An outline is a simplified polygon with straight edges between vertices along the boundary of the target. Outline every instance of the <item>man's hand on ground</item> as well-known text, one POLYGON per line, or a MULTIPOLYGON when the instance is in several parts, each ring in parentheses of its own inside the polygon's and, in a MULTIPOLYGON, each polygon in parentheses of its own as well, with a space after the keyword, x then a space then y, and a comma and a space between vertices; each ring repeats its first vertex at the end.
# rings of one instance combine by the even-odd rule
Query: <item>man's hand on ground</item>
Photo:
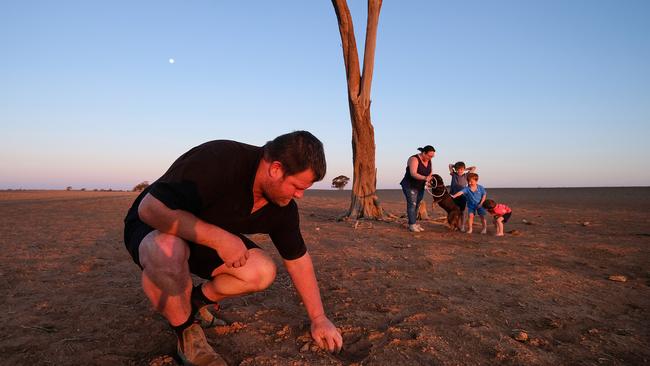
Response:
POLYGON ((321 349, 325 349, 332 353, 337 353, 341 350, 343 343, 342 337, 339 331, 327 317, 324 315, 313 320, 311 326, 311 335, 315 342, 321 349))

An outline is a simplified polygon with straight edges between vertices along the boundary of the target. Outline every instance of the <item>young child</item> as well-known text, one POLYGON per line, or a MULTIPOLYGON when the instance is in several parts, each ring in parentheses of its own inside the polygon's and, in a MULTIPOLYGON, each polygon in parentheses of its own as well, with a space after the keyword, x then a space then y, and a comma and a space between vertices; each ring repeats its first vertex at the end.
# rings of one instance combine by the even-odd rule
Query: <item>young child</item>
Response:
POLYGON ((487 234, 487 224, 485 216, 486 212, 482 205, 486 198, 486 191, 483 186, 478 184, 479 176, 475 173, 468 173, 467 176, 468 186, 463 188, 462 190, 450 196, 454 198, 464 195, 466 200, 468 215, 468 226, 467 233, 471 234, 473 230, 473 223, 474 217, 477 213, 481 217, 482 225, 482 229, 481 234, 487 234))
MULTIPOLYGON (((468 185, 467 180, 467 173, 475 173, 476 167, 472 166, 466 169, 465 162, 459 161, 454 164, 449 164, 449 169, 451 177, 450 190, 450 194, 452 195, 460 191, 468 185)), ((465 209, 466 207, 466 198, 462 195, 454 199, 454 201, 461 211, 461 231, 465 232, 465 227, 467 216, 465 209)))
POLYGON ((504 224, 508 221, 511 216, 512 211, 509 207, 504 204, 497 204, 494 200, 488 199, 483 202, 482 207, 488 210, 488 212, 495 216, 493 216, 496 232, 496 236, 504 236, 504 224))

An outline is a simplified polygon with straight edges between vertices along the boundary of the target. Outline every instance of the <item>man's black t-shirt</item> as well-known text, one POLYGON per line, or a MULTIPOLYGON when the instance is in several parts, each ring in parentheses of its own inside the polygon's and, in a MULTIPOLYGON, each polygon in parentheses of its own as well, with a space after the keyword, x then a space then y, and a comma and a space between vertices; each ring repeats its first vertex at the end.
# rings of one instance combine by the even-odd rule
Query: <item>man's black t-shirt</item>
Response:
POLYGON ((299 227, 299 217, 297 204, 292 200, 287 206, 281 207, 271 202, 255 212, 251 214, 253 203, 253 184, 258 165, 262 158, 263 148, 227 140, 215 140, 195 147, 177 159, 163 176, 153 183, 137 197, 124 221, 139 220, 137 209, 144 196, 149 193, 171 209, 178 209, 190 212, 202 220, 215 225, 234 234, 243 234, 264 233, 269 234, 280 255, 285 259, 290 260, 302 257, 307 252, 299 227))

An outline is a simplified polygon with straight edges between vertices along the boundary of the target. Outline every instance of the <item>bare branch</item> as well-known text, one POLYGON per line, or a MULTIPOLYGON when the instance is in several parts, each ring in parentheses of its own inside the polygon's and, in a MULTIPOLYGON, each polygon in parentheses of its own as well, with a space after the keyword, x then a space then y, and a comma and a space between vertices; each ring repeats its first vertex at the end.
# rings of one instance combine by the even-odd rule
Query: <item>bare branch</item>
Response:
POLYGON ((358 55, 352 19, 346 0, 332 0, 337 17, 342 44, 348 88, 348 95, 356 101, 359 95, 359 86, 361 81, 358 55))
POLYGON ((361 82, 360 103, 367 108, 370 103, 370 95, 373 73, 377 33, 379 16, 382 4, 382 0, 368 0, 368 11, 366 35, 364 55, 364 62, 361 82))

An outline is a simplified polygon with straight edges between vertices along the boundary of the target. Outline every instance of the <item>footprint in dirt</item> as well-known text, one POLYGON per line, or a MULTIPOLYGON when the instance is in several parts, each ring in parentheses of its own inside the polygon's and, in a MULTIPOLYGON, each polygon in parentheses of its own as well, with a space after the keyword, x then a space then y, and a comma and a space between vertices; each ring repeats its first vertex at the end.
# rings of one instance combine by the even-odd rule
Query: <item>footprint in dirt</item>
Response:
POLYGON ((359 363, 367 358, 369 355, 373 345, 369 340, 365 339, 360 336, 356 336, 351 339, 344 340, 344 346, 340 353, 335 357, 347 363, 359 363))
POLYGON ((175 357, 168 355, 162 355, 150 360, 148 364, 148 366, 172 366, 181 365, 182 361, 177 356, 175 357))

